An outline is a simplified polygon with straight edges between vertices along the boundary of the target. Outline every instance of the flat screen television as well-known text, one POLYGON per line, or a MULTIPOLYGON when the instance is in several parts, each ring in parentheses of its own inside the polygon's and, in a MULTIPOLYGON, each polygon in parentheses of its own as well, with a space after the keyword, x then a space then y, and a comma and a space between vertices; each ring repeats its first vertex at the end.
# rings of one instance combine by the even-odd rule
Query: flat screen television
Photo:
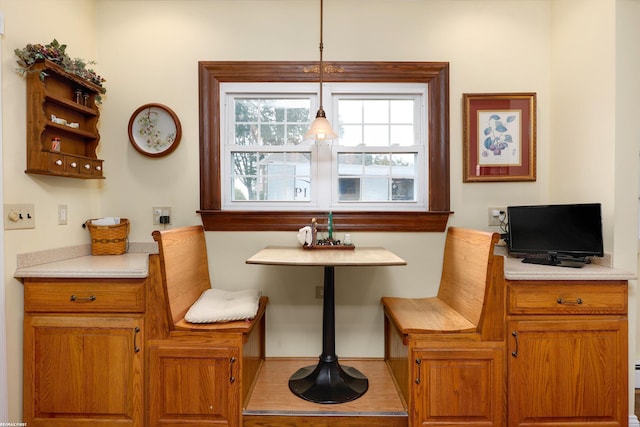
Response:
POLYGON ((604 255, 601 213, 601 203, 588 203, 586 204, 567 204, 520 206, 508 206, 507 211, 508 225, 507 242, 510 253, 523 257, 523 262, 548 265, 578 267, 590 262, 589 257, 604 255))

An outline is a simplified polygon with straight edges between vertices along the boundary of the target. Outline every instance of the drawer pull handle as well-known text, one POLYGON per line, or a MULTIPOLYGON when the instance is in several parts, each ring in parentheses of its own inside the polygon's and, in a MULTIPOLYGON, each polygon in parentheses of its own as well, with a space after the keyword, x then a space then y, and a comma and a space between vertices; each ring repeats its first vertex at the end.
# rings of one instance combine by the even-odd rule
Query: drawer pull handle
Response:
POLYGON ((517 358, 518 356, 519 347, 519 343, 518 339, 519 335, 517 331, 512 331, 512 336, 514 337, 515 343, 515 351, 511 352, 512 356, 517 358))
POLYGON ((92 295, 88 297, 84 298, 80 298, 75 295, 71 295, 70 297, 70 301, 76 302, 77 301, 94 301, 98 298, 94 295, 92 295))
POLYGON ((583 301, 581 298, 577 298, 574 300, 568 300, 561 297, 560 296, 557 300, 557 303, 560 304, 576 305, 580 305, 584 302, 583 301))
POLYGON ((134 329, 133 344, 134 348, 134 352, 137 353, 140 351, 140 347, 137 346, 137 337, 140 331, 140 329, 139 327, 135 327, 134 329))
POLYGON ((421 364, 422 363, 421 358, 417 358, 415 361, 415 362, 417 366, 417 375, 415 381, 416 384, 420 384, 421 382, 421 374, 420 370, 421 364))
POLYGON ((234 383, 235 381, 235 377, 233 374, 233 370, 234 364, 236 360, 235 357, 232 356, 230 359, 230 383, 234 383))

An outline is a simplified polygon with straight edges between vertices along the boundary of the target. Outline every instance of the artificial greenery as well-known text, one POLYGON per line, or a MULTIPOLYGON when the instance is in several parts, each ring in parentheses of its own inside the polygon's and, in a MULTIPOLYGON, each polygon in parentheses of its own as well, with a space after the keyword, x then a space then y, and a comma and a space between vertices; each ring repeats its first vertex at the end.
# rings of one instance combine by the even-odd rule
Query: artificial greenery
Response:
MULTIPOLYGON (((78 58, 72 59, 66 52, 67 44, 61 44, 55 39, 50 43, 45 45, 37 44, 27 44, 25 48, 21 49, 15 49, 14 52, 18 58, 19 72, 24 73, 28 72, 35 63, 48 60, 58 65, 67 72, 78 76, 83 79, 93 83, 100 87, 100 92, 104 94, 107 90, 102 86, 106 80, 95 72, 90 66, 96 63, 93 61, 88 61, 78 58)), ((43 71, 39 76, 43 81, 47 74, 43 71)))

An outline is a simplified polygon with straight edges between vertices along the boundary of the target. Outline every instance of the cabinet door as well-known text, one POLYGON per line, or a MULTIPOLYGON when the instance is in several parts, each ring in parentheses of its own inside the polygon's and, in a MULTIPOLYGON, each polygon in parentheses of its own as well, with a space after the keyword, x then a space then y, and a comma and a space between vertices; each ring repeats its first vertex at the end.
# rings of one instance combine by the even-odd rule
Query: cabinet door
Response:
POLYGON ((182 427, 189 422, 199 426, 236 427, 240 425, 241 411, 239 399, 240 387, 238 352, 237 348, 195 345, 191 346, 185 343, 167 344, 165 345, 150 345, 149 350, 149 427, 161 426, 166 427, 182 427))
POLYGON ((465 342, 466 348, 451 348, 415 349, 412 353, 412 394, 414 410, 410 415, 410 426, 501 427, 505 423, 505 378, 504 345, 500 343, 477 343, 465 342))
POLYGON ((61 427, 84 426, 98 427, 119 426, 142 426, 143 416, 143 379, 142 375, 143 355, 142 318, 41 316, 26 315, 24 322, 24 421, 31 427, 61 427))
POLYGON ((539 426, 555 427, 570 426, 626 426, 628 414, 627 380, 627 328, 625 319, 602 316, 602 319, 588 318, 574 318, 558 320, 536 321, 509 321, 508 389, 509 393, 509 423, 510 427, 539 426))

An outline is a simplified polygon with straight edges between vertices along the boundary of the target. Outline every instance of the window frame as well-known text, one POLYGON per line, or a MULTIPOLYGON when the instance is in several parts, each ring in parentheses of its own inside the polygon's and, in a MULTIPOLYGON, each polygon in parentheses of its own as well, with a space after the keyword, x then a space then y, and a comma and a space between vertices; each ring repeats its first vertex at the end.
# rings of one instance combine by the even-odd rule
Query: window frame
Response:
MULTIPOLYGON (((444 232, 450 213, 449 106, 449 64, 445 62, 328 62, 324 61, 323 82, 428 83, 428 159, 429 167, 428 180, 429 208, 423 211, 341 211, 333 213, 333 219, 343 229, 351 231, 379 231, 402 232, 429 231, 444 232)), ((200 213, 205 231, 294 231, 309 223, 310 218, 327 216, 327 211, 255 210, 222 210, 220 136, 220 82, 319 82, 319 62, 283 61, 270 62, 264 61, 249 62, 241 61, 200 61, 198 65, 199 84, 200 158, 200 213)))

